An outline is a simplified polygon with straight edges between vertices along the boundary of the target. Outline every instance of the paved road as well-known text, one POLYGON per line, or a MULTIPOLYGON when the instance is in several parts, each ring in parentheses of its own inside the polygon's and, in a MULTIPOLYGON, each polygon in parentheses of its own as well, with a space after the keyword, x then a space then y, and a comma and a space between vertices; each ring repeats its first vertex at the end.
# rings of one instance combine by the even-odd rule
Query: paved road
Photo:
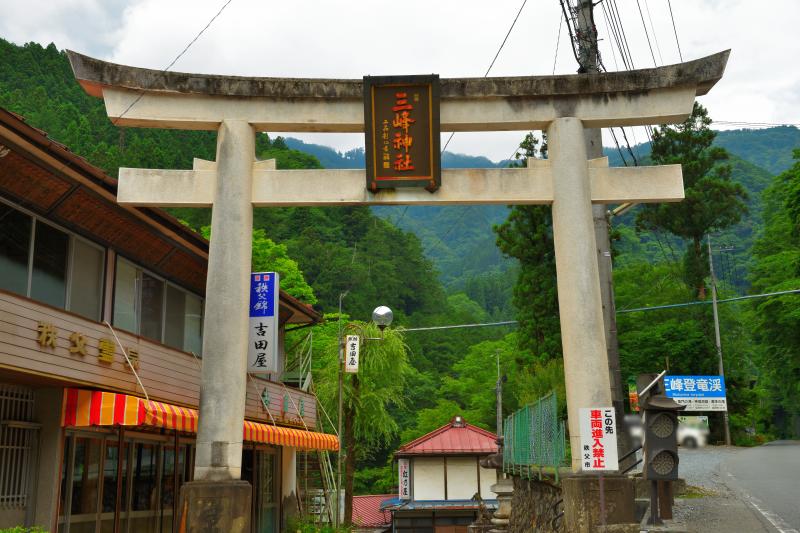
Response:
POLYGON ((767 520, 780 531, 791 532, 800 530, 800 441, 777 441, 766 445, 741 451, 723 458, 720 465, 720 473, 723 477, 723 481, 734 489, 741 491, 767 520))
POLYGON ((678 523, 684 524, 691 533, 776 533, 774 529, 765 518, 732 487, 732 478, 722 469, 722 464, 748 450, 743 448, 719 446, 711 446, 695 450, 680 448, 680 476, 686 479, 687 484, 706 494, 706 496, 677 500, 675 510, 675 518, 678 523))

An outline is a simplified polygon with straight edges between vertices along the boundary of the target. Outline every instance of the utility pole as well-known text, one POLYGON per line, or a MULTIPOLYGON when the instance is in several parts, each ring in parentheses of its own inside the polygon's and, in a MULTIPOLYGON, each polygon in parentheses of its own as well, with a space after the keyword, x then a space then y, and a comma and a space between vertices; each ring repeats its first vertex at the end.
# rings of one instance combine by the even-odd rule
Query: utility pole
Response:
MULTIPOLYGON (((624 419, 624 393, 620 365, 613 283, 612 262, 609 233, 609 217, 606 204, 595 204, 592 206, 600 281, 602 303, 612 400, 618 425, 621 426, 624 419)), ((578 56, 580 64, 578 73, 589 75, 599 72, 598 34, 594 21, 592 0, 578 0, 577 15, 577 24, 578 56)), ((601 129, 585 129, 587 155, 589 159, 603 157, 601 129)), ((617 440, 618 456, 621 457, 631 450, 632 446, 627 432, 619 431, 617 440)), ((628 465, 620 465, 622 470, 628 465)))
POLYGON ((496 353, 497 374, 496 389, 496 433, 499 439, 503 437, 503 429, 502 422, 503 424, 502 411, 502 388, 505 376, 501 377, 500 368, 500 354, 498 350, 496 353))
POLYGON ((343 426, 343 378, 344 356, 344 341, 341 323, 342 309, 342 300, 348 294, 349 290, 339 294, 338 335, 338 426, 339 448, 337 456, 337 477, 335 489, 335 495, 336 499, 335 508, 335 524, 337 528, 341 525, 342 516, 341 507, 342 466, 344 461, 345 449, 343 426))
MULTIPOLYGON (((707 241, 712 289, 712 303, 715 333, 715 340, 718 359, 718 371, 720 376, 724 377, 724 370, 719 321, 717 302, 717 283, 713 263, 713 257, 710 234, 707 237, 707 241)), ((723 412, 725 439, 726 445, 731 446, 731 441, 728 410, 723 412)))

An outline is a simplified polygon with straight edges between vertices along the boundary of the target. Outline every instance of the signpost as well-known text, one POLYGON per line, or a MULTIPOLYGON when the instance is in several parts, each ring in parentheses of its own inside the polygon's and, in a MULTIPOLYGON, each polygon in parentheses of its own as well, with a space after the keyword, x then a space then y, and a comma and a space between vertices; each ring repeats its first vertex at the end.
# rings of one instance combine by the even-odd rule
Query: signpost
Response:
POLYGON ((617 433, 614 407, 603 407, 581 408, 580 412, 581 460, 581 471, 618 471, 617 433))
POLYGON ((727 411, 726 390, 724 376, 712 375, 700 375, 696 376, 668 376, 664 377, 666 396, 673 399, 676 403, 686 406, 686 411, 727 411))
POLYGON ((252 373, 273 373, 278 371, 277 365, 278 343, 279 275, 275 272, 251 273, 249 315, 249 330, 248 361, 247 372, 252 373))
POLYGON ((405 458, 398 459, 399 479, 399 499, 404 500, 411 500, 410 489, 410 468, 409 459, 405 458))
POLYGON ((345 350, 346 350, 345 357, 345 373, 358 373, 359 365, 359 356, 360 340, 358 335, 349 335, 346 337, 345 350))
POLYGON ((374 192, 382 188, 413 187, 423 187, 432 192, 438 189, 441 183, 440 152, 439 87, 439 75, 420 76, 364 77, 364 98, 367 187, 374 192))

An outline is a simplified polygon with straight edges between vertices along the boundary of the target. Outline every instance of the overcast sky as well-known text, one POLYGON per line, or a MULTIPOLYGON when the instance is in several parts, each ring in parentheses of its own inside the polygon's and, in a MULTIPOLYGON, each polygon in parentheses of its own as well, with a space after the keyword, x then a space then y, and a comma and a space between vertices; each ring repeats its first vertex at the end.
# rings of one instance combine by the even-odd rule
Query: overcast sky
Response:
MULTIPOLYGON (((523 0, 315 0, 234 0, 171 70, 259 76, 359 78, 363 75, 437 73, 443 77, 482 76, 493 58, 523 0)), ((677 32, 684 59, 693 59, 731 48, 732 53, 724 79, 702 100, 715 120, 781 123, 800 123, 800 42, 797 25, 800 20, 800 0, 672 0, 677 32)), ((167 66, 228 0, 0 0, 0 37, 19 44, 32 41, 70 49, 122 64, 161 69, 167 66)), ((489 76, 549 74, 574 72, 576 67, 564 26, 557 46, 560 15, 559 0, 529 0, 489 76)), ((680 62, 666 0, 641 0, 641 5, 658 65, 680 62)), ((510 156, 523 134, 517 133, 457 133, 447 150, 499 159, 510 156)), ((636 0, 616 0, 636 68, 652 67, 653 63, 636 0)), ((342 150, 363 145, 363 134, 299 134, 295 136, 342 150)), ((601 7, 595 13, 605 65, 611 71, 623 68, 618 54, 612 53, 612 42, 601 7)))

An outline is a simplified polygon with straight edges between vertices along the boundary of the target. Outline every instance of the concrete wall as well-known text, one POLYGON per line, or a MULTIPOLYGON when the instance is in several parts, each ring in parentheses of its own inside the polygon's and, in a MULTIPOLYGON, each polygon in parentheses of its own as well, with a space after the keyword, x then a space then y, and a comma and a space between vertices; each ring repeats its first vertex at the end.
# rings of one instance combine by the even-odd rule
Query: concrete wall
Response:
POLYGON ((456 500, 471 499, 474 494, 478 491, 478 464, 476 455, 467 457, 447 457, 447 500, 456 500))
POLYGON ((411 460, 412 469, 411 473, 413 486, 412 489, 412 498, 415 500, 439 500, 445 498, 445 490, 444 461, 443 457, 416 457, 411 460))
POLYGON ((60 485, 60 471, 62 451, 62 429, 60 425, 60 420, 63 392, 63 388, 45 388, 36 390, 35 397, 35 411, 36 421, 43 425, 39 433, 38 474, 35 480, 35 502, 32 515, 32 522, 27 524, 39 526, 45 529, 53 529, 58 509, 58 496, 60 485))
POLYGON ((495 499, 497 495, 491 490, 491 486, 497 483, 497 470, 491 469, 480 468, 480 494, 483 499, 495 499))

